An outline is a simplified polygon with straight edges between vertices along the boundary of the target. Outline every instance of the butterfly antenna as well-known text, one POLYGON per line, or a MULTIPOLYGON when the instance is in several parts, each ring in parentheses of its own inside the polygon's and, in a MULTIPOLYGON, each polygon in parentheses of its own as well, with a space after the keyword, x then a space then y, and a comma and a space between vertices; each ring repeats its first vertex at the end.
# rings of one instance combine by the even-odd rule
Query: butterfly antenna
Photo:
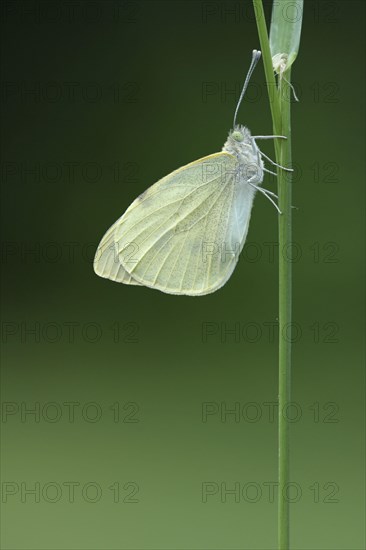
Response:
POLYGON ((247 88, 251 77, 254 70, 261 56, 261 52, 258 50, 253 50, 251 64, 247 74, 241 94, 235 111, 234 118, 233 128, 235 128, 237 115, 239 108, 247 88))

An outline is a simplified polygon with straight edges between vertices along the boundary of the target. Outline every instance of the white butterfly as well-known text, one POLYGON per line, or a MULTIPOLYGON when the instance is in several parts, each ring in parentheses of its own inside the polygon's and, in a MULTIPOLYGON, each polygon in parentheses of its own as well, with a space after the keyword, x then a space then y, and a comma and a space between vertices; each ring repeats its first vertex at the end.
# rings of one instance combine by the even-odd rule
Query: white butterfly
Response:
POLYGON ((171 294, 198 296, 212 293, 224 285, 233 272, 246 239, 253 202, 256 191, 262 192, 278 208, 269 195, 276 196, 260 187, 265 170, 262 157, 275 164, 259 150, 255 140, 282 136, 252 136, 247 128, 235 124, 237 112, 255 66, 262 54, 254 49, 252 61, 234 116, 234 125, 221 152, 207 156, 176 170, 150 187, 136 199, 126 211, 105 234, 97 249, 94 262, 94 270, 99 276, 129 285, 143 285, 171 294))

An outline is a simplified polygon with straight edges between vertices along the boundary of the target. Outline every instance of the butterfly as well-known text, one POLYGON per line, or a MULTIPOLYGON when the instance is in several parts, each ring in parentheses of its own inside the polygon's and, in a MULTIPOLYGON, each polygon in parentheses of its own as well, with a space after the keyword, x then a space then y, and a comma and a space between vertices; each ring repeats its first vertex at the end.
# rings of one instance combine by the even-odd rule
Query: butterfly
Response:
POLYGON ((274 165, 279 166, 259 150, 255 140, 286 136, 252 136, 248 128, 236 124, 237 113, 253 71, 261 55, 260 51, 254 50, 250 67, 235 111, 233 127, 221 151, 202 158, 180 168, 155 183, 139 196, 104 235, 96 251, 93 269, 98 276, 129 285, 143 285, 169 294, 199 296, 213 293, 224 285, 233 273, 247 236, 254 197, 257 191, 262 193, 278 208, 271 196, 278 198, 275 194, 260 187, 265 172, 274 173, 264 167, 263 157, 274 165))

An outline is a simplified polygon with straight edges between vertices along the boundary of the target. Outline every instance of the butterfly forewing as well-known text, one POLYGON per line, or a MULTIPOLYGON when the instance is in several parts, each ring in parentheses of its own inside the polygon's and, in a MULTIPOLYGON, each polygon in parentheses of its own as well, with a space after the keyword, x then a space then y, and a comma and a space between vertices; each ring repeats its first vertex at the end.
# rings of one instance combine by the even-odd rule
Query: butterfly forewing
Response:
POLYGON ((137 281, 135 281, 122 265, 119 260, 116 243, 115 242, 114 233, 116 228, 122 221, 123 216, 112 225, 103 237, 99 245, 94 258, 94 270, 99 277, 107 278, 116 282, 125 284, 140 285, 137 281))
POLYGON ((131 281, 173 294, 201 295, 213 292, 222 286, 233 272, 246 237, 253 198, 252 189, 241 180, 236 158, 224 151, 201 159, 178 170, 159 181, 138 197, 116 224, 111 234, 115 242, 119 261, 123 269, 131 275, 131 281))

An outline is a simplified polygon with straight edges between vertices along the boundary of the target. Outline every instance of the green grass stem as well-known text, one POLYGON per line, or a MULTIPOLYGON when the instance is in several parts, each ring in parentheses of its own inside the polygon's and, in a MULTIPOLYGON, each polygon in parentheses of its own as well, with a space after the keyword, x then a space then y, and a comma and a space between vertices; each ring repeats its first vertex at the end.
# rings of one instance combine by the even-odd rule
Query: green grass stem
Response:
MULTIPOLYGON (((280 211, 278 226, 279 254, 279 342, 278 417, 279 421, 278 428, 278 550, 290 550, 290 509, 287 491, 290 480, 290 425, 286 414, 291 398, 291 337, 292 315, 292 264, 290 255, 292 240, 292 180, 291 173, 279 168, 277 170, 278 194, 278 203, 280 211)), ((292 9, 295 5, 297 12, 288 13, 289 3, 284 0, 275 2, 272 15, 271 38, 271 51, 268 35, 262 0, 253 0, 254 7, 263 60, 272 117, 274 134, 287 136, 287 140, 275 139, 276 162, 281 166, 290 167, 292 158, 291 149, 291 88, 290 84, 291 72, 290 66, 296 57, 300 39, 302 16, 302 0, 292 1, 292 9), (290 61, 283 72, 279 75, 277 84, 273 66, 272 57, 279 53, 284 53, 290 61)))

